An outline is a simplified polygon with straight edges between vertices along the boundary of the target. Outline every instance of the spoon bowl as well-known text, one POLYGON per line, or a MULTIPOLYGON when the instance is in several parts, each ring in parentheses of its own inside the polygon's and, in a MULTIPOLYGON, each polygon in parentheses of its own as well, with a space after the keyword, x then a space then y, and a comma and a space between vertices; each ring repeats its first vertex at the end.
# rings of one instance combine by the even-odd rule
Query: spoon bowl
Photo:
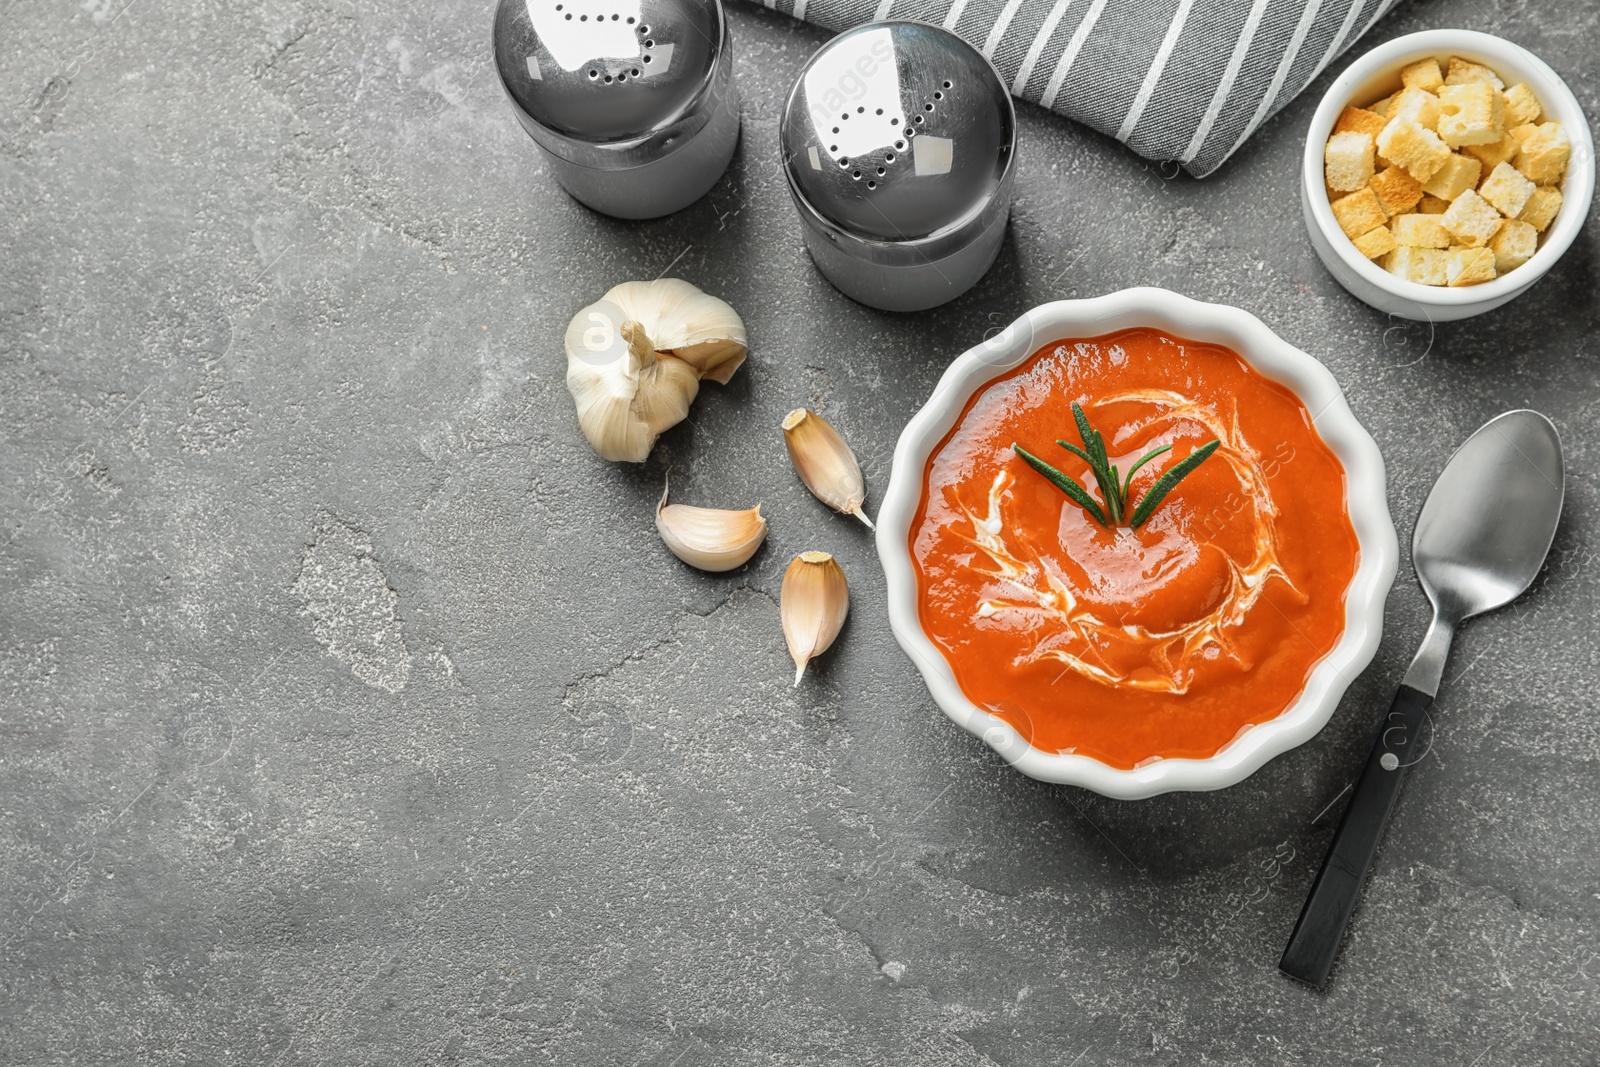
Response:
POLYGON ((1438 612, 1454 622, 1503 606, 1528 588, 1539 573, 1553 539, 1564 498, 1564 472, 1559 436, 1548 418, 1532 410, 1516 410, 1500 415, 1483 426, 1458 449, 1430 493, 1420 515, 1413 538, 1413 560, 1419 581, 1438 612))
POLYGON ((1403 684, 1431 698, 1437 692, 1455 629, 1464 619, 1506 605, 1528 588, 1541 570, 1554 536, 1564 500, 1564 469, 1559 437, 1553 424, 1539 412, 1523 409, 1505 412, 1478 429, 1453 455, 1426 500, 1413 537, 1413 562, 1420 583, 1434 607, 1434 617, 1403 684))

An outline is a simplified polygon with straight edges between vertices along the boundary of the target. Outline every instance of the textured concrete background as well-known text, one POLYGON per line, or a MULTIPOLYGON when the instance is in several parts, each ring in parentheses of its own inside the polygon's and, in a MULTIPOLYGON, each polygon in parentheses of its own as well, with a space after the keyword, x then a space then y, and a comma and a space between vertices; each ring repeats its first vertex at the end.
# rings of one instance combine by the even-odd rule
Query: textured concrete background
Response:
MULTIPOLYGON (((730 173, 708 198, 672 219, 631 225, 595 216, 560 194, 503 101, 486 59, 486 3, 33 1, 4 8, 0 348, 0 1063, 11 1064, 1046 1064, 1594 1064, 1600 1031, 1599 650, 1596 643, 1600 366, 1594 225, 1536 290, 1498 313, 1438 329, 1383 318, 1338 289, 1306 244, 1295 195, 1298 149, 1317 89, 1273 121, 1212 181, 1181 180, 1068 123, 1024 108, 1019 193, 1008 244, 988 279, 953 306, 911 318, 877 314, 845 300, 810 268, 775 164, 775 111, 820 33, 746 6, 733 11, 746 134, 730 173), (1319 738, 1225 792, 1125 803, 1027 781, 941 717, 890 637, 869 535, 811 500, 788 469, 776 423, 798 403, 826 412, 862 454, 874 507, 897 433, 954 354, 1036 302, 1139 284, 1240 305, 1328 364, 1386 453, 1402 539, 1448 449, 1488 417, 1515 404, 1546 410, 1563 430, 1571 471, 1567 512, 1545 577, 1514 608, 1471 624, 1456 648, 1429 755, 1414 773, 1330 991, 1320 996, 1279 976, 1275 964, 1382 707, 1425 625, 1425 603, 1403 563, 1382 652, 1319 738), (576 434, 559 339, 570 314, 615 282, 670 268, 743 311, 753 356, 729 388, 711 387, 642 468, 601 463, 576 434), (838 647, 793 691, 774 601, 783 564, 812 546, 836 552, 854 584, 854 613, 838 647), (684 568, 657 544, 650 510, 669 464, 680 500, 766 507, 769 544, 742 572, 714 578, 684 568)), ((1417 0, 1382 23, 1367 44, 1416 28, 1458 24, 1505 34, 1546 58, 1600 116, 1600 5, 1417 0)))

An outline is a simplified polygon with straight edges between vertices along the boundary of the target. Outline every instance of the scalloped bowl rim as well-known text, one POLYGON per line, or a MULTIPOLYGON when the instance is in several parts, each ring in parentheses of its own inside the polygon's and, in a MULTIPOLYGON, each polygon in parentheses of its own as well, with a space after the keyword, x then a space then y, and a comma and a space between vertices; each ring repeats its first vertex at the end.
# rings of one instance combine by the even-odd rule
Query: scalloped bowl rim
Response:
POLYGON ((1043 781, 1081 786, 1113 798, 1136 799, 1171 791, 1219 789, 1237 783, 1276 756, 1310 740, 1328 722, 1347 687, 1372 659, 1381 637, 1385 602, 1398 567, 1398 542, 1388 508, 1384 462, 1375 442, 1353 415, 1334 377, 1319 361, 1281 339, 1255 316, 1235 307, 1201 302, 1159 288, 1134 288, 1091 299, 1050 302, 1030 310, 997 335, 959 355, 945 371, 927 403, 911 418, 896 444, 890 481, 878 514, 876 544, 885 575, 889 618, 895 638, 920 672, 935 702, 952 721, 981 739, 1024 774, 1043 781), (970 397, 1050 342, 1094 337, 1140 326, 1157 328, 1181 339, 1225 345, 1263 375, 1288 387, 1313 414, 1315 429, 1346 469, 1348 510, 1359 544, 1358 569, 1346 592, 1346 627, 1335 647, 1317 662, 1299 697, 1279 717, 1248 727, 1212 757, 1159 759, 1131 769, 1116 768, 1086 755, 1053 753, 1034 748, 1009 723, 972 703, 959 688, 949 664, 920 626, 916 578, 909 547, 910 526, 920 503, 926 460, 956 422, 970 397))

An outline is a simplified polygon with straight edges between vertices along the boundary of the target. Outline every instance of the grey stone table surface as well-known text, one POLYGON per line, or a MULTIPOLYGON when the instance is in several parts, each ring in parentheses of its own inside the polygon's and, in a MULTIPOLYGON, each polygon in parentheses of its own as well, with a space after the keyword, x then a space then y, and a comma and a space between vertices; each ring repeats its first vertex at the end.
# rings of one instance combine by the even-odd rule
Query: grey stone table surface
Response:
MULTIPOLYGON (((1024 107, 1018 200, 1002 258, 975 291, 926 315, 879 315, 840 296, 809 265, 776 163, 775 112, 821 33, 751 6, 732 9, 745 132, 731 171, 706 199, 673 218, 630 225, 594 215, 563 196, 506 107, 485 56, 489 12, 479 0, 10 3, 3 10, 0 270, 0 1064, 44 1064, 1323 1064, 1593 1065, 1599 1044, 1600 554, 1600 364, 1594 224, 1537 288, 1498 313, 1437 328, 1388 319, 1350 298, 1313 258, 1295 200, 1300 142, 1323 77, 1211 180, 1182 179, 1069 122, 1024 107), (801 403, 825 412, 859 449, 875 506, 898 432, 956 353, 1036 303, 1147 283, 1242 307, 1327 364, 1386 454, 1401 540, 1448 450, 1490 415, 1519 404, 1547 411, 1563 432, 1572 477, 1549 568, 1527 597, 1462 634, 1434 722, 1330 987, 1320 995, 1280 977, 1275 964, 1383 706, 1425 624, 1426 606, 1403 559, 1381 651, 1319 736, 1231 789, 1127 803, 1026 780, 941 716, 890 635, 870 536, 809 498, 788 467, 776 423, 801 403), (640 468, 600 462, 576 433, 559 338, 570 315, 613 283, 666 270, 729 299, 748 320, 752 357, 728 388, 711 387, 640 468), (839 645, 793 690, 774 603, 785 561, 813 546, 836 552, 853 582, 853 613, 839 645), (764 505, 772 536, 748 567, 720 578, 689 571, 658 545, 651 509, 669 465, 683 501, 764 505)), ((1365 44, 1418 28, 1455 24, 1509 35, 1563 72, 1591 117, 1600 115, 1600 5, 1415 0, 1382 21, 1365 44)))

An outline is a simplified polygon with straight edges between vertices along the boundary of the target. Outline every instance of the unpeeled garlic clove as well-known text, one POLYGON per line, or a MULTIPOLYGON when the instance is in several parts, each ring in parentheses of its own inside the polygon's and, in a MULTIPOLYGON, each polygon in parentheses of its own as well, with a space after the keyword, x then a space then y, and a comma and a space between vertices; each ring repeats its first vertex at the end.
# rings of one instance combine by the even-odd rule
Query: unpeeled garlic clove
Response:
POLYGON ((668 491, 665 486, 656 514, 656 527, 664 543, 682 561, 696 568, 711 572, 729 571, 748 561, 760 547, 767 533, 767 523, 760 513, 760 507, 744 510, 728 510, 696 507, 679 504, 667 505, 668 491))
POLYGON ((848 615, 848 586, 843 570, 829 553, 809 550, 797 556, 787 568, 782 581, 780 593, 780 615, 787 646, 796 666, 794 686, 798 686, 806 666, 811 659, 828 649, 837 637, 848 615))
POLYGON ((819 415, 803 407, 790 412, 782 422, 786 446, 793 465, 807 488, 822 502, 842 513, 855 515, 871 529, 874 525, 861 508, 865 497, 864 479, 855 456, 834 427, 819 415))
POLYGON ((659 435, 685 417, 703 378, 726 384, 747 356, 747 337, 743 322, 728 304, 679 279, 660 279, 649 282, 626 282, 612 288, 600 300, 579 311, 570 322, 564 339, 568 363, 566 382, 576 404, 579 425, 592 447, 606 460, 644 462, 659 435))

